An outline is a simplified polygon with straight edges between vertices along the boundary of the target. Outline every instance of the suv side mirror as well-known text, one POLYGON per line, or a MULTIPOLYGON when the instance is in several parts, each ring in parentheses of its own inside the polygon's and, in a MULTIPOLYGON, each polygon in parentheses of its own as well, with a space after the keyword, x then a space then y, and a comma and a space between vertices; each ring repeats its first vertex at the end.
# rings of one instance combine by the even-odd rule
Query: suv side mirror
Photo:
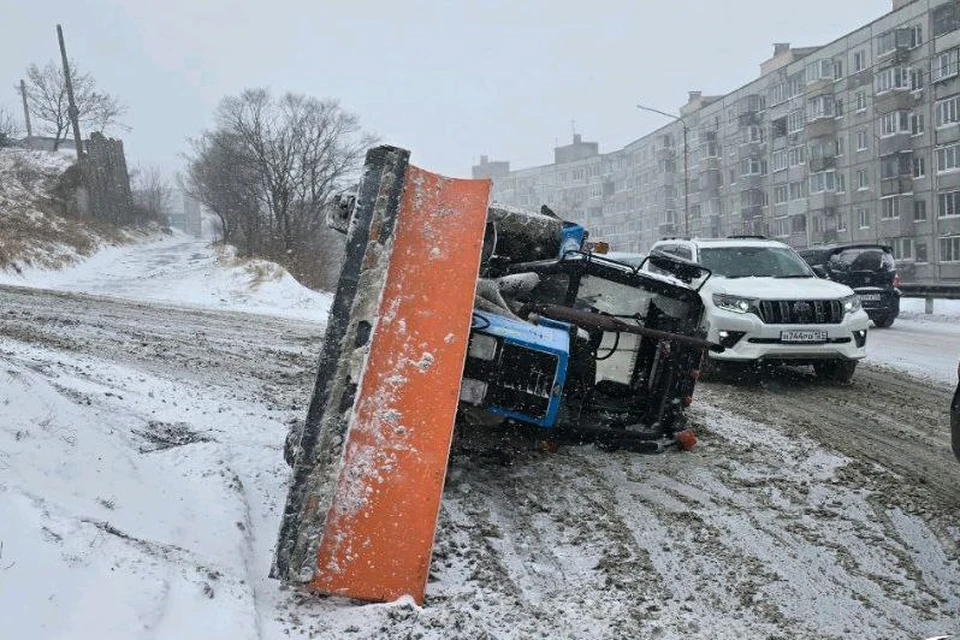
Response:
POLYGON ((827 279, 828 277, 826 269, 821 265, 812 265, 811 267, 815 274, 820 278, 827 279))

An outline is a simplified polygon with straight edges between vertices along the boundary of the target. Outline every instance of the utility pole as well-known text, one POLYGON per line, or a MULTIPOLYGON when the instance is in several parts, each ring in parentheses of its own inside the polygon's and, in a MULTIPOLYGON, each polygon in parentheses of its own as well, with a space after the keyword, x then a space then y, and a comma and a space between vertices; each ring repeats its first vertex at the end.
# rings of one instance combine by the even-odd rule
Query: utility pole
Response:
POLYGON ((682 127, 683 135, 684 177, 683 175, 684 189, 684 235, 690 238, 689 217, 689 167, 688 134, 689 128, 682 117, 663 111, 637 104, 636 107, 639 109, 659 114, 670 118, 680 123, 682 127))
POLYGON ((82 170, 82 155, 83 157, 82 142, 78 119, 78 109, 75 102, 69 64, 64 41, 61 25, 57 24, 56 28, 57 32, 62 61, 65 82, 68 100, 68 114, 72 125, 78 164, 82 170))
POLYGON ((22 99, 24 117, 27 135, 28 139, 32 137, 32 130, 28 105, 25 81, 21 78, 20 83, 20 88, 22 99))

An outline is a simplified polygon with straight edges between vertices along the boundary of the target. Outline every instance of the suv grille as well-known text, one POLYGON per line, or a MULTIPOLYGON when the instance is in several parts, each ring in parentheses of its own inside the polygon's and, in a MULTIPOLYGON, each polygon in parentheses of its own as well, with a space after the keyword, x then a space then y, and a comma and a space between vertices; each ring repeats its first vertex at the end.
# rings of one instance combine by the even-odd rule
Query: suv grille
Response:
POLYGON ((760 317, 765 324, 837 324, 841 322, 843 313, 842 306, 839 300, 783 300, 779 301, 760 301, 760 317))

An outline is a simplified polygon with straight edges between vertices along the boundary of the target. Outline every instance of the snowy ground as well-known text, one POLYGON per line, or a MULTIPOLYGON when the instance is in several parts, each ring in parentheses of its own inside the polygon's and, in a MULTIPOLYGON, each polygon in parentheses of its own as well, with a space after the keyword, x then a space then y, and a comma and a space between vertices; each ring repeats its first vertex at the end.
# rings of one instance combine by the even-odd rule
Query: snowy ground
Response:
POLYGON ((242 311, 323 322, 332 300, 330 295, 314 292, 302 287, 284 270, 272 263, 259 260, 236 261, 229 250, 213 251, 206 242, 175 231, 171 236, 144 243, 103 248, 87 260, 62 270, 25 269, 22 274, 0 271, 0 284, 18 285, 147 301, 153 301, 207 308, 242 311))
POLYGON ((568 447, 555 454, 520 448, 496 460, 460 451, 451 462, 425 608, 405 604, 371 605, 301 596, 266 578, 288 479, 280 448, 289 423, 304 418, 329 297, 313 294, 282 278, 250 289, 250 271, 222 266, 202 242, 181 238, 109 251, 78 267, 58 274, 31 273, 8 282, 61 290, 0 288, 0 611, 10 638, 471 638, 920 638, 960 632, 960 469, 947 450, 945 411, 960 349, 960 327, 949 313, 928 318, 908 312, 890 329, 870 332, 870 356, 849 388, 822 385, 803 372, 783 370, 758 389, 701 383, 694 408, 701 444, 691 453, 647 457, 568 447))

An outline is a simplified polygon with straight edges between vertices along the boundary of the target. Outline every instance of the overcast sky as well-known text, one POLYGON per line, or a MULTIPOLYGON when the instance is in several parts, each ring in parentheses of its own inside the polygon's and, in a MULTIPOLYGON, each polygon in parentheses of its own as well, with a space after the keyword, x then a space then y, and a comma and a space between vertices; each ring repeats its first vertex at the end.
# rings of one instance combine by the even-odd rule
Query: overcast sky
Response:
POLYGON ((614 150, 667 122, 662 117, 635 109, 637 102, 675 113, 685 101, 688 90, 725 94, 758 76, 760 62, 771 55, 773 41, 802 46, 826 43, 890 11, 890 0, 668 0, 663 2, 610 0, 475 0, 471 2, 353 0, 0 0, 0 105, 19 113, 19 96, 13 89, 28 64, 58 58, 55 24, 62 23, 71 57, 128 106, 126 141, 129 165, 159 165, 170 174, 181 167, 187 140, 209 126, 212 112, 221 97, 255 85, 337 99, 385 142, 411 148, 415 164, 450 175, 465 176, 481 154, 510 161, 513 168, 551 163, 553 145, 570 141, 572 122, 585 139, 599 142, 601 151, 614 150))

